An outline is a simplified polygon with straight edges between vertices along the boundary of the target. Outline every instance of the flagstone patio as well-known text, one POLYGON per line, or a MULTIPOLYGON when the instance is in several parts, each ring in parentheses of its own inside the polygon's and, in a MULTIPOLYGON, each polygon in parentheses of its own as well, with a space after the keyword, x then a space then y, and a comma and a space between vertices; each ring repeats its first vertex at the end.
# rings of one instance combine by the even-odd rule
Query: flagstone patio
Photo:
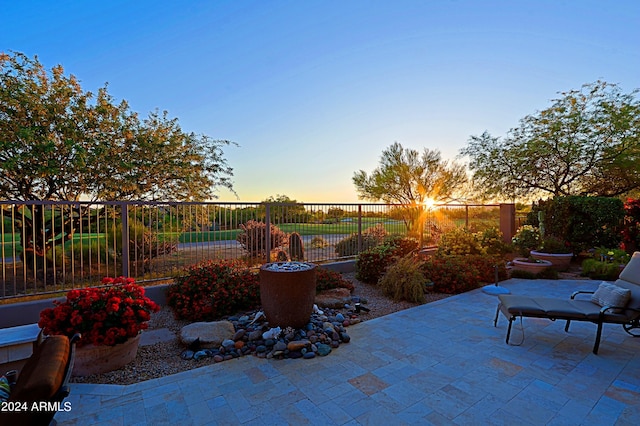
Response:
MULTIPOLYGON (((246 357, 128 386, 110 385, 71 384, 71 411, 56 414, 58 425, 227 425, 320 424, 324 425, 477 424, 500 425, 636 425, 640 416, 640 340, 627 335, 621 326, 605 325, 599 355, 591 354, 596 326, 589 323, 573 322, 569 333, 564 333, 564 322, 527 318, 523 319, 524 331, 515 322, 511 342, 520 346, 505 344, 507 320, 501 316, 495 329, 493 323, 497 298, 477 290, 375 319, 350 327, 351 343, 335 350, 326 357, 307 360, 268 360, 246 357)), ((511 279, 500 284, 515 294, 567 297, 577 289, 596 289, 598 281, 511 279)))

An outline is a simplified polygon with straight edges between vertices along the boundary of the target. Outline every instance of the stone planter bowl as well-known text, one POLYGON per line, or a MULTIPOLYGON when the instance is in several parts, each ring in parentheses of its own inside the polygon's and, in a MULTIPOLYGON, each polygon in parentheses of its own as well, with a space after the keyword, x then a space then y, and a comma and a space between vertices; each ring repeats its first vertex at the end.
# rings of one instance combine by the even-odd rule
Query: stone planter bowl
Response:
POLYGON ((569 269, 570 264, 573 257, 573 253, 558 253, 554 254, 535 251, 531 251, 530 254, 535 259, 548 261, 552 263, 553 267, 559 271, 565 271, 569 269))
POLYGON ((540 260, 539 263, 534 263, 528 262, 526 258, 517 258, 513 260, 513 267, 514 269, 523 271, 535 274, 537 274, 543 271, 552 266, 551 262, 544 260, 540 260))

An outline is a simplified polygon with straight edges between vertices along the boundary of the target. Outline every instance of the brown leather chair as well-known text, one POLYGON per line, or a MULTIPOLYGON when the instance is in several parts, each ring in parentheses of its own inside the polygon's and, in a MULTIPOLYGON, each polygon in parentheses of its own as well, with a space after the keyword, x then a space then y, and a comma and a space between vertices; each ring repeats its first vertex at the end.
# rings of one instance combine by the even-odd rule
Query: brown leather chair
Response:
POLYGON ((71 339, 65 336, 50 336, 40 340, 33 353, 19 373, 16 382, 11 387, 11 392, 6 407, 11 409, 10 411, 0 412, 0 425, 48 425, 55 422, 53 418, 59 409, 64 409, 63 401, 69 394, 69 381, 72 372, 75 355, 75 344, 80 337, 79 333, 71 339))

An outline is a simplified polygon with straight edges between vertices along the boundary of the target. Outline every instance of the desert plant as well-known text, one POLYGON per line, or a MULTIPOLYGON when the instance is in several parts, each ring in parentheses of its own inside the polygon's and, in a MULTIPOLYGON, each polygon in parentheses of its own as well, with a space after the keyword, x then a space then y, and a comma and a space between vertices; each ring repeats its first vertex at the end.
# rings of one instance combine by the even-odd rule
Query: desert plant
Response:
POLYGON ((494 227, 490 227, 480 232, 476 233, 476 236, 487 254, 492 255, 502 255, 506 253, 510 250, 509 244, 505 243, 503 239, 503 234, 498 228, 494 227))
POLYGON ((351 293, 355 289, 354 284, 344 278, 340 273, 324 268, 316 268, 316 292, 318 293, 325 290, 337 288, 347 288, 351 293))
POLYGON ((435 292, 450 294, 456 294, 468 291, 479 287, 484 284, 494 282, 495 278, 495 268, 498 267, 498 276, 500 281, 507 277, 506 266, 504 262, 492 256, 484 255, 446 256, 442 256, 438 255, 427 258, 424 262, 423 267, 423 271, 426 278, 434 283, 433 290, 435 292))
POLYGON ((537 251, 544 253, 557 254, 565 254, 572 253, 572 250, 568 242, 566 242, 562 239, 551 235, 546 235, 543 239, 541 244, 537 251))
POLYGON ((329 246, 329 244, 323 237, 319 236, 315 236, 311 239, 310 246, 313 248, 323 248, 329 246))
POLYGON ((176 318, 194 321, 210 321, 235 312, 248 309, 258 305, 260 301, 259 288, 259 277, 257 273, 251 271, 242 263, 238 261, 213 261, 209 260, 187 268, 181 276, 177 277, 174 284, 170 285, 167 291, 167 303, 172 309, 176 318))
POLYGON ((621 271, 620 265, 616 263, 603 262, 598 259, 591 258, 583 260, 582 265, 581 264, 582 270, 581 274, 595 280, 615 281, 618 278, 621 271))
MULTIPOLYGON (((380 223, 376 225, 368 228, 362 232, 362 242, 360 251, 364 251, 383 243, 387 233, 385 229, 380 223)), ((336 244, 336 251, 340 257, 345 257, 357 255, 359 253, 358 246, 358 241, 359 237, 357 233, 353 233, 336 244)))
POLYGON ((357 279, 363 282, 370 283, 377 283, 386 270, 387 266, 391 264, 395 259, 396 248, 389 245, 383 244, 364 251, 358 255, 355 265, 357 279))
POLYGON ((298 261, 304 261, 304 245, 301 237, 299 233, 294 232, 289 235, 289 256, 291 260, 298 261))
POLYGON ((551 199, 543 200, 533 204, 530 212, 527 216, 527 223, 538 227, 540 218, 539 212, 543 211, 544 225, 546 234, 557 236, 569 242, 575 253, 599 246, 616 247, 620 244, 622 237, 621 231, 625 215, 625 209, 624 204, 620 199, 611 197, 558 196, 551 199))
POLYGON ((441 255, 459 255, 482 254, 486 254, 486 249, 483 248, 477 235, 465 228, 454 228, 454 229, 445 233, 441 239, 438 248, 438 253, 441 255))
POLYGON ((517 248, 521 255, 528 257, 530 253, 530 251, 536 249, 540 244, 541 238, 540 233, 538 228, 531 225, 524 225, 517 229, 516 234, 512 238, 512 243, 515 248, 517 248))
POLYGON ((389 245, 396 248, 395 255, 402 257, 418 250, 420 245, 419 241, 416 238, 399 235, 393 235, 385 238, 384 244, 389 245))
POLYGON ((426 279, 421 269, 423 262, 418 259, 415 255, 411 254, 400 258, 389 267, 379 282, 379 284, 384 294, 396 301, 404 300, 416 303, 425 303, 425 285, 426 279))
POLYGON ((248 253, 250 257, 256 258, 259 257, 266 257, 267 252, 277 247, 284 245, 287 240, 287 234, 274 225, 270 225, 270 247, 267 247, 266 237, 267 233, 266 229, 267 227, 264 222, 249 220, 244 224, 240 224, 241 231, 237 235, 236 239, 248 253))

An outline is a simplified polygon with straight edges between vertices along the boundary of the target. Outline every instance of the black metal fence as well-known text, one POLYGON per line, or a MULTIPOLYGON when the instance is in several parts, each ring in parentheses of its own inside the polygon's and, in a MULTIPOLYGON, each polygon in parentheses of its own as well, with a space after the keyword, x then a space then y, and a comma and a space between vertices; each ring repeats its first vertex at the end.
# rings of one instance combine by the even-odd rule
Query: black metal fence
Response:
POLYGON ((390 204, 300 203, 284 204, 272 203, 106 202, 0 201, 2 214, 0 256, 2 275, 0 299, 35 294, 55 293, 98 283, 105 276, 132 276, 139 282, 171 279, 186 267, 208 259, 239 259, 254 265, 279 259, 294 258, 319 263, 351 258, 361 251, 363 238, 369 236, 376 238, 386 235, 410 235, 420 240, 423 246, 436 244, 443 233, 455 227, 464 226, 476 231, 500 225, 500 205, 458 205, 410 206, 390 204))

